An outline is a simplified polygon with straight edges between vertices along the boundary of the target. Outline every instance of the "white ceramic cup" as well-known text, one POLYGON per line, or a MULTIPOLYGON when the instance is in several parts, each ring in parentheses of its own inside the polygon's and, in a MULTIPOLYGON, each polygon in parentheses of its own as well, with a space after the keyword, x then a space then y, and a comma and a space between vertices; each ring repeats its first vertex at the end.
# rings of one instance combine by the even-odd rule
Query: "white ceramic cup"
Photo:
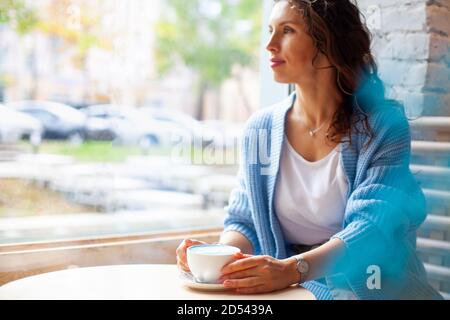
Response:
POLYGON ((233 255, 241 251, 239 248, 231 246, 218 244, 204 244, 200 245, 195 245, 187 248, 187 262, 195 281, 202 283, 218 283, 218 280, 221 275, 221 268, 234 260, 233 255))

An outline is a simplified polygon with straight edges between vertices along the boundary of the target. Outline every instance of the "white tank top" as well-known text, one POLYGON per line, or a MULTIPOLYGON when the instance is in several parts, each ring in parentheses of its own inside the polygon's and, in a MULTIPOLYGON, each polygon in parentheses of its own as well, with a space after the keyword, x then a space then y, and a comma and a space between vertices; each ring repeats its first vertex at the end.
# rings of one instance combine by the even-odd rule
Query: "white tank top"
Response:
POLYGON ((314 162, 308 161, 295 151, 285 135, 280 162, 280 170, 275 189, 275 210, 287 241, 294 244, 314 245, 328 241, 330 237, 341 230, 345 210, 348 185, 341 158, 340 144, 324 158, 314 162))

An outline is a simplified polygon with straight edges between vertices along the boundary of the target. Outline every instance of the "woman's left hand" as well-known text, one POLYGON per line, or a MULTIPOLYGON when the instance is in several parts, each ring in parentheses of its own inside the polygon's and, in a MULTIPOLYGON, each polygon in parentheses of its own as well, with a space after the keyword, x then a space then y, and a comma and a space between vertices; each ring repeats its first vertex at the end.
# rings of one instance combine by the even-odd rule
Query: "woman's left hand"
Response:
POLYGON ((220 279, 224 286, 230 288, 235 288, 237 293, 242 293, 246 294, 270 292, 283 289, 299 281, 300 277, 296 269, 295 264, 291 259, 280 260, 269 256, 256 256, 239 253, 234 256, 237 260, 230 263, 222 269, 222 275, 220 279))

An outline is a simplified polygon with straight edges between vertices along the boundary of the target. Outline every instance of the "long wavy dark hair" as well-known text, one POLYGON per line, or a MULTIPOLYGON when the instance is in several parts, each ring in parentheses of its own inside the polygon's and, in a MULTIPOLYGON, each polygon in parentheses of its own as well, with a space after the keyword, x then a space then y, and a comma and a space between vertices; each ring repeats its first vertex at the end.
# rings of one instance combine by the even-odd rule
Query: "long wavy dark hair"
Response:
POLYGON ((320 68, 334 68, 337 74, 336 83, 344 98, 342 104, 335 113, 327 135, 331 141, 342 142, 342 137, 347 137, 351 145, 352 131, 366 134, 369 138, 367 146, 374 136, 367 116, 367 112, 380 105, 380 101, 386 101, 384 85, 378 75, 376 63, 370 49, 371 41, 371 34, 366 25, 362 20, 362 15, 356 4, 349 0, 274 0, 275 2, 286 1, 295 9, 299 10, 303 17, 307 30, 313 41, 318 51, 312 62, 313 66, 317 68, 314 63, 320 52, 326 56, 332 65, 320 68), (356 126, 361 122, 363 126, 356 126))

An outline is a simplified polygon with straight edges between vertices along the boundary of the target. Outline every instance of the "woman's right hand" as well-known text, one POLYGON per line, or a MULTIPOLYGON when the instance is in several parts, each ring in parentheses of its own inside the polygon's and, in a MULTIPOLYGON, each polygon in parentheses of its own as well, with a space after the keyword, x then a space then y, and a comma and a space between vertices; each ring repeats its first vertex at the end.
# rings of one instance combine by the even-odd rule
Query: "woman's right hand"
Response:
POLYGON ((181 242, 181 243, 176 250, 177 260, 177 267, 186 272, 190 272, 187 261, 186 252, 187 248, 194 245, 206 244, 206 242, 201 241, 193 239, 186 239, 181 242))

